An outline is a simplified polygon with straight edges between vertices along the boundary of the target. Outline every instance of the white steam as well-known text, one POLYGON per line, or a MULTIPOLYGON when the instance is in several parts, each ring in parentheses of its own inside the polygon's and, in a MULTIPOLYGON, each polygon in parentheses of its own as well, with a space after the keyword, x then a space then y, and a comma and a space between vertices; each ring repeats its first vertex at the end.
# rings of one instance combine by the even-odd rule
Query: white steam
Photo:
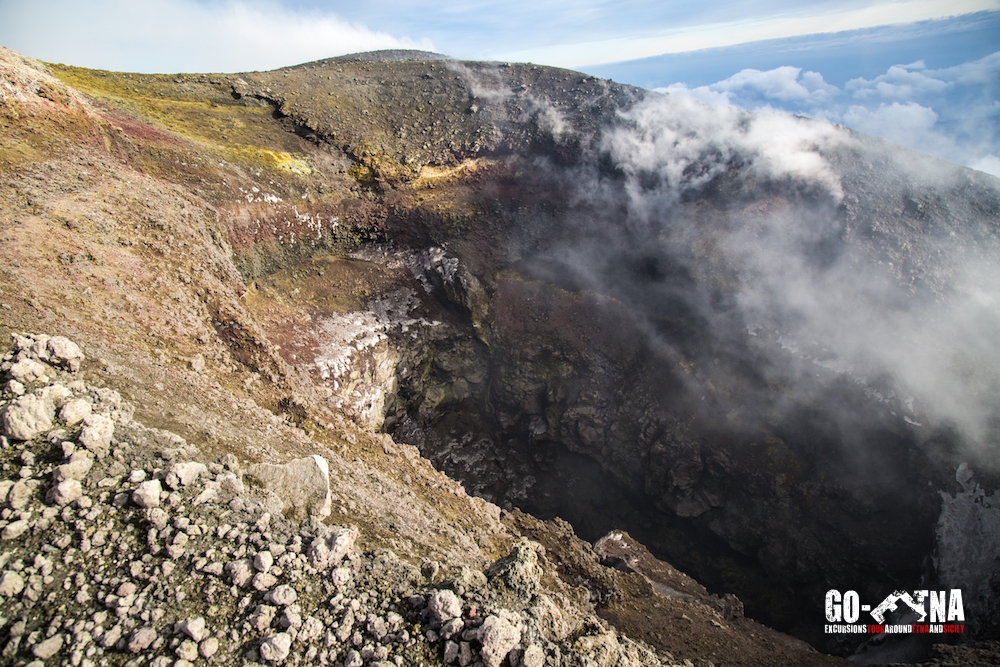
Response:
MULTIPOLYGON (((855 196, 846 205, 862 211, 859 220, 844 212, 846 174, 870 156, 855 135, 831 124, 767 110, 752 114, 728 105, 706 105, 687 96, 656 95, 624 114, 624 123, 607 134, 602 146, 626 177, 628 229, 663 227, 654 246, 671 261, 692 262, 696 254, 677 249, 677 239, 711 238, 713 251, 738 277, 734 296, 740 320, 768 335, 751 336, 753 349, 768 356, 775 367, 790 368, 793 356, 799 372, 830 379, 846 377, 912 427, 946 425, 959 428, 968 441, 986 447, 996 439, 1000 402, 1000 271, 995 225, 989 238, 976 240, 965 230, 962 208, 946 200, 937 220, 898 214, 905 205, 898 181, 873 188, 893 204, 880 210, 871 202, 859 207, 855 196), (788 192, 813 192, 813 197, 798 200, 774 198, 717 210, 714 223, 679 212, 682 198, 720 178, 736 178, 754 189, 777 183, 788 192), (837 153, 862 156, 838 163, 831 157, 837 153)), ((929 160, 908 163, 906 154, 887 165, 914 188, 913 197, 934 200, 969 196, 948 188, 955 172, 937 171, 929 160)), ((705 322, 719 321, 704 303, 692 298, 705 322)), ((606 188, 586 186, 588 191, 606 193, 606 188)), ((877 169, 864 178, 880 179, 877 169)), ((650 252, 649 247, 624 252, 650 252)), ((648 308, 661 307, 651 298, 648 308)))
POLYGON ((618 165, 634 180, 641 171, 655 173, 663 179, 663 185, 649 196, 674 200, 687 189, 700 187, 730 168, 734 158, 749 162, 751 171, 764 178, 791 178, 820 183, 838 200, 842 195, 840 180, 819 153, 851 141, 845 133, 826 123, 812 121, 769 110, 752 115, 733 106, 704 104, 687 96, 656 95, 623 114, 627 124, 606 136, 605 146, 618 165))

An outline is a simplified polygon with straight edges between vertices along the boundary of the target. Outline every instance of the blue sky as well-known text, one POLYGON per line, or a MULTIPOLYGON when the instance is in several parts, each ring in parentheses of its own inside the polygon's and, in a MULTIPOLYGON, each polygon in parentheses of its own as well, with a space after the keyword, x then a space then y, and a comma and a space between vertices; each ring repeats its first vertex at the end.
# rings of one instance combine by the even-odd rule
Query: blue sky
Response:
POLYGON ((583 68, 589 73, 675 94, 685 94, 710 103, 729 104, 751 109, 776 108, 802 115, 821 118, 888 139, 899 144, 1000 176, 1000 12, 980 12, 959 17, 755 42, 583 68))
POLYGON ((99 68, 151 72, 202 71, 241 71, 273 68, 346 53, 383 48, 420 48, 468 59, 523 61, 574 68, 625 82, 749 108, 774 107, 842 123, 942 157, 1000 175, 1000 63, 990 55, 1000 51, 1000 0, 718 0, 714 2, 664 2, 660 0, 468 0, 459 4, 419 0, 383 0, 378 3, 299 0, 0 0, 0 44, 35 58, 99 68))

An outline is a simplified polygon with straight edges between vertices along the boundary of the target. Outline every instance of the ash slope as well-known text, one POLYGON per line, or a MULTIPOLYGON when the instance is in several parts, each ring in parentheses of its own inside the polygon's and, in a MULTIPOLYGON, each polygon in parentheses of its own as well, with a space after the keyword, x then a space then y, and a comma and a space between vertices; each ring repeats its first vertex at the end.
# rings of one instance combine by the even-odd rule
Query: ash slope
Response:
MULTIPOLYGON (((430 540, 416 523, 387 517, 387 509, 418 500, 362 503, 346 492, 332 520, 361 522, 361 535, 404 554, 447 551, 451 560, 484 548, 477 521, 410 469, 397 470, 370 433, 380 428, 413 445, 475 493, 502 504, 568 517, 589 540, 622 526, 717 589, 738 591, 751 613, 811 638, 822 621, 800 613, 831 587, 860 589, 873 599, 940 571, 978 593, 973 614, 986 627, 994 614, 991 563, 963 561, 934 543, 942 491, 959 496, 970 491, 952 481, 958 464, 969 460, 990 491, 997 393, 992 338, 998 200, 996 181, 844 131, 796 119, 707 109, 562 70, 497 64, 336 59, 262 74, 143 76, 52 66, 50 70, 5 54, 2 144, 6 325, 69 334, 102 361, 91 371, 132 400, 143 423, 176 431, 211 457, 229 451, 247 460, 284 460, 326 447, 343 448, 418 494, 419 504, 453 533, 430 540)), ((655 628, 643 637, 658 647, 686 646, 677 634, 655 628)), ((639 614, 604 614, 640 632, 639 614)), ((663 602, 622 588, 629 605, 663 602)), ((739 658, 761 665, 771 648, 739 658)), ((695 642, 683 649, 705 658, 709 649, 695 642)), ((621 598, 595 596, 598 612, 621 598)))

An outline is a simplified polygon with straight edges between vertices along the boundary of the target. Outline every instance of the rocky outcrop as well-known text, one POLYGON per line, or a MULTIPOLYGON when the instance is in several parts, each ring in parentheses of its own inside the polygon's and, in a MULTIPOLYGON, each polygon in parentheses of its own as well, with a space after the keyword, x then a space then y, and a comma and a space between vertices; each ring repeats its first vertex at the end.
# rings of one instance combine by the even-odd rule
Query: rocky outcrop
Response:
POLYGON ((262 463, 249 466, 244 473, 253 483, 279 498, 282 505, 282 511, 300 520, 312 515, 321 519, 329 515, 331 510, 331 501, 329 468, 325 459, 317 455, 278 465, 262 463))
POLYGON ((133 421, 121 399, 89 385, 73 371, 57 370, 32 382, 25 390, 43 394, 65 386, 65 400, 92 400, 93 414, 114 423, 106 456, 96 456, 80 442, 86 427, 55 423, 34 438, 4 442, 0 453, 5 474, 17 473, 18 483, 4 482, 0 595, 5 599, 3 660, 13 662, 30 658, 90 664, 97 660, 140 660, 153 664, 227 664, 304 662, 321 665, 480 664, 493 665, 589 664, 649 666, 674 664, 669 656, 622 636, 563 591, 564 583, 551 588, 543 580, 554 575, 542 545, 522 539, 483 572, 425 562, 421 569, 404 561, 388 549, 358 550, 358 527, 339 528, 316 521, 329 512, 328 465, 318 454, 281 465, 236 465, 231 455, 205 463, 198 451, 174 436, 165 452, 163 434, 133 421), (285 498, 288 517, 268 511, 273 493, 285 498), (180 461, 164 457, 181 453, 192 458, 180 461))

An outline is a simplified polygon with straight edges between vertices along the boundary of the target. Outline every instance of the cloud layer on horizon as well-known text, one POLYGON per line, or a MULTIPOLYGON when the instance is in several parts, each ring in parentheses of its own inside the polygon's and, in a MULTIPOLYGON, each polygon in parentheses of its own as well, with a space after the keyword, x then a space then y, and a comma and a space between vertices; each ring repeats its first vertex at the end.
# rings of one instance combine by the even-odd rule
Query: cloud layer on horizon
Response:
POLYGON ((680 82, 657 90, 685 95, 704 101, 755 109, 777 108, 797 114, 824 119, 884 138, 904 146, 983 171, 1000 177, 1000 55, 999 51, 982 58, 943 69, 928 69, 923 61, 892 66, 883 74, 870 79, 860 77, 849 80, 842 88, 826 82, 822 73, 791 66, 783 66, 768 70, 745 69, 727 78, 708 85, 691 88, 680 82))

